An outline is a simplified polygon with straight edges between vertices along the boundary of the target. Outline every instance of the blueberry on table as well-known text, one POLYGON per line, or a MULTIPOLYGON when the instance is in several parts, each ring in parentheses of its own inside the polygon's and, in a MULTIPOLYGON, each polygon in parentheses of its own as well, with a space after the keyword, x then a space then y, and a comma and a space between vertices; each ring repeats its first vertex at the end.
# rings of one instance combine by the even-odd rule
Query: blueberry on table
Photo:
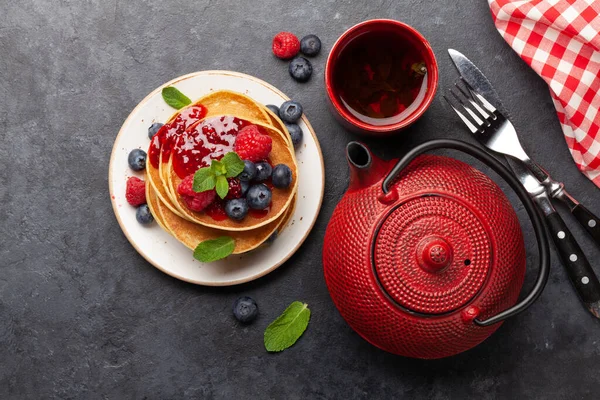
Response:
POLYGON ((298 147, 302 141, 303 137, 303 132, 299 125, 295 124, 285 124, 287 128, 291 138, 294 148, 298 148, 298 147))
POLYGON ((245 218, 247 214, 249 209, 248 204, 246 199, 242 198, 238 198, 230 200, 226 203, 225 208, 226 213, 230 218, 234 220, 239 221, 245 218))
POLYGON ((243 182, 244 181, 250 181, 255 178, 256 174, 256 166, 253 162, 248 160, 244 160, 244 168, 242 172, 238 175, 238 179, 243 182))
POLYGON ((272 172, 272 168, 270 164, 266 162, 260 162, 255 164, 256 166, 256 174, 254 178, 255 181, 264 181, 271 177, 272 172))
POLYGON ((279 115, 284 123, 296 123, 301 117, 303 113, 303 109, 300 103, 290 100, 288 100, 282 104, 279 111, 279 115))
POLYGON ((164 124, 156 122, 157 123, 153 123, 148 129, 148 137, 151 139, 159 130, 164 124))
POLYGON ((254 299, 247 296, 238 298, 233 305, 233 314, 237 320, 243 323, 249 323, 253 321, 258 315, 258 308, 257 304, 254 299))
POLYGON ((265 106, 275 114, 275 115, 279 115, 279 107, 276 106, 271 104, 269 104, 265 106))
POLYGON ((277 188, 281 189, 285 189, 289 187, 292 181, 292 171, 287 165, 283 164, 278 164, 273 168, 272 179, 272 184, 277 188))
POLYGON ((300 42, 300 49, 303 54, 311 57, 315 56, 320 52, 321 48, 321 41, 315 34, 311 34, 302 38, 300 42))
POLYGON ((128 158, 128 162, 131 169, 135 171, 141 171, 145 169, 146 165, 146 160, 147 156, 146 152, 140 149, 134 149, 129 153, 128 158))
POLYGON ((139 223, 144 225, 152 223, 154 221, 154 217, 153 217, 147 204, 143 204, 138 207, 136 211, 136 219, 139 223))
POLYGON ((309 60, 303 57, 296 57, 290 62, 289 67, 289 73, 296 81, 301 82, 305 82, 309 80, 312 74, 313 69, 312 65, 309 60))
POLYGON ((272 196, 272 192, 266 185, 262 184, 258 184, 250 187, 246 196, 247 201, 250 208, 257 210, 264 210, 270 205, 272 196))

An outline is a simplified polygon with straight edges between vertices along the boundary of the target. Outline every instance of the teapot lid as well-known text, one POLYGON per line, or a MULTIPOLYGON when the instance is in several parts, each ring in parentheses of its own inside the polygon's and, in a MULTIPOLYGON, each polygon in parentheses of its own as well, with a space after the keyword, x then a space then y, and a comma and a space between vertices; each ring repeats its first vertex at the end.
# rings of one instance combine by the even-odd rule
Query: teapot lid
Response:
POLYGON ((381 287, 393 301, 409 311, 425 314, 443 314, 459 309, 471 301, 478 293, 485 283, 491 268, 493 243, 487 224, 483 222, 477 212, 459 199, 442 193, 414 196, 402 202, 390 210, 379 225, 372 248, 372 255, 375 274, 381 287))

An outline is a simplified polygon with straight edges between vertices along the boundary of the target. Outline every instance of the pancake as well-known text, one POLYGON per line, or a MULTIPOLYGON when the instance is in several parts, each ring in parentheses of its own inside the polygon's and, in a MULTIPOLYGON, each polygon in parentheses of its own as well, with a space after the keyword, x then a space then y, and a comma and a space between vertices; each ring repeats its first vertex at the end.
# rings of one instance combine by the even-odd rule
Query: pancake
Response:
POLYGON ((169 232, 177 239, 187 247, 194 250, 200 242, 207 240, 214 239, 221 236, 227 236, 232 237, 235 241, 235 246, 233 254, 238 254, 247 252, 259 246, 269 238, 273 232, 285 226, 291 217, 292 212, 283 214, 280 218, 275 220, 268 224, 251 231, 233 232, 220 230, 199 225, 179 217, 173 213, 155 195, 156 205, 161 219, 169 232))
MULTIPOLYGON (((272 138, 272 149, 269 158, 272 165, 285 164, 292 170, 292 185, 286 189, 272 188, 272 199, 270 209, 266 216, 257 216, 250 213, 241 221, 236 221, 229 219, 221 221, 216 221, 204 212, 197 212, 190 210, 185 202, 176 192, 176 188, 182 180, 175 171, 173 164, 174 156, 170 157, 167 167, 169 174, 167 178, 168 193, 177 209, 189 220, 204 226, 230 231, 240 231, 251 230, 267 224, 281 216, 290 204, 293 196, 296 192, 297 186, 297 167, 293 150, 289 146, 285 139, 284 134, 269 125, 251 121, 247 121, 256 125, 272 138)), ((221 123, 220 116, 217 122, 221 123)), ((205 124, 211 122, 205 120, 205 124)))
POLYGON ((161 215, 159 211, 159 206, 161 201, 157 195, 155 189, 150 184, 146 184, 146 201, 151 213, 155 220, 162 229, 171 234, 173 233, 167 228, 161 215))

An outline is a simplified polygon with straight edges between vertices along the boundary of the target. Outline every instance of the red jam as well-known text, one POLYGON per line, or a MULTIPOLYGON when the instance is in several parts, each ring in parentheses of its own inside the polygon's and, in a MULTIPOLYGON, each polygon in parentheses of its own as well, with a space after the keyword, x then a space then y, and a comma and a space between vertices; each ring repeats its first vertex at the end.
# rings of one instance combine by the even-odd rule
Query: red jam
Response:
POLYGON ((200 122, 176 137, 173 141, 173 167, 178 176, 182 179, 189 175, 194 173, 200 168, 206 167, 210 165, 212 159, 219 159, 229 152, 233 151, 236 136, 243 127, 249 125, 249 122, 230 116, 224 116, 208 119, 200 122))
POLYGON ((161 151, 163 156, 163 162, 168 161, 173 146, 172 142, 174 138, 180 135, 190 126, 205 117, 207 111, 206 107, 200 105, 196 105, 182 110, 174 119, 174 120, 160 128, 160 129, 152 139, 149 148, 148 154, 151 165, 155 168, 159 168, 159 162, 161 151))
POLYGON ((222 221, 227 219, 228 217, 225 211, 223 202, 221 201, 216 200, 205 209, 204 212, 214 220, 217 221, 222 221))
POLYGON ((249 215, 255 218, 260 219, 266 217, 269 213, 271 209, 271 205, 268 205, 270 206, 263 210, 261 210, 249 209, 248 214, 249 215))

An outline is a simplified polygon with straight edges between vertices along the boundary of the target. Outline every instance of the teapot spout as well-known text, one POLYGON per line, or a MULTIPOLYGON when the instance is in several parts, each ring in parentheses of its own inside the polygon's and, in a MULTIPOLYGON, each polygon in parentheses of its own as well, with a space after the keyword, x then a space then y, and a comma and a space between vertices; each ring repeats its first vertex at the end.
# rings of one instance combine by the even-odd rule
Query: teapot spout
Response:
POLYGON ((349 190, 356 190, 370 186, 382 179, 389 169, 389 163, 378 158, 373 155, 365 144, 355 141, 351 141, 346 148, 346 155, 350 169, 350 179, 349 190))

